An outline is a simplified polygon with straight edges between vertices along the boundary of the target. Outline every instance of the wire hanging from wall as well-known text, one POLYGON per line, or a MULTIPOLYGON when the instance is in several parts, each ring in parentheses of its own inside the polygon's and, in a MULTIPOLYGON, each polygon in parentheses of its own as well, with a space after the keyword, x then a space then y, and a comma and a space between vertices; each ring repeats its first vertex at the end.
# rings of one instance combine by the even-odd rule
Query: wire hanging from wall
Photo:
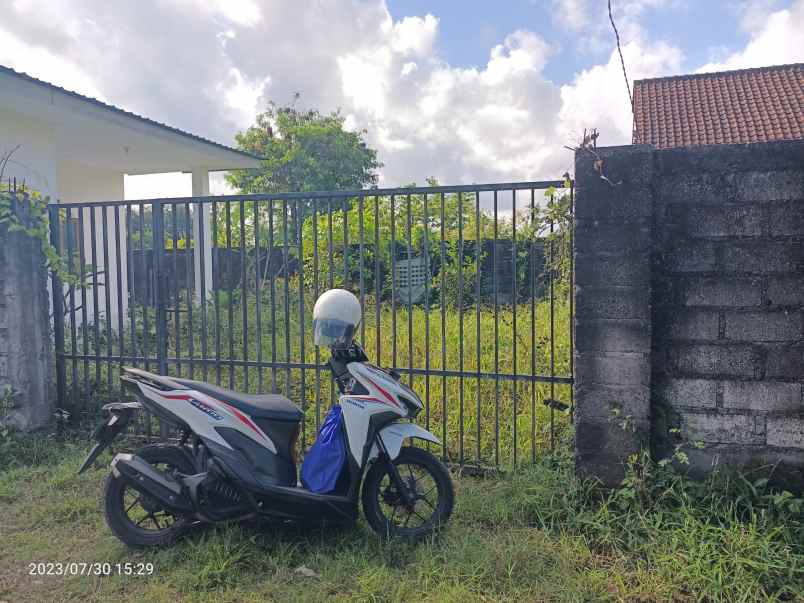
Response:
POLYGON ((621 46, 619 33, 614 20, 612 12, 611 0, 608 0, 608 11, 609 19, 615 35, 617 48, 620 59, 632 113, 634 143, 638 143, 638 137, 635 114, 634 99, 631 90, 621 46))

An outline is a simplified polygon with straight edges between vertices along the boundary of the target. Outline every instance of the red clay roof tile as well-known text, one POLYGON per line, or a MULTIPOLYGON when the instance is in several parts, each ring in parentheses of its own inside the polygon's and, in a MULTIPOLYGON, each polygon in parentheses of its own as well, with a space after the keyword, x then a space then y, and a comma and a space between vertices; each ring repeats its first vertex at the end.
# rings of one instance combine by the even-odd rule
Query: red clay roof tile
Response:
POLYGON ((804 139, 804 63, 723 72, 638 80, 634 82, 634 143, 652 144, 660 148, 715 144, 735 144, 779 140, 804 139))

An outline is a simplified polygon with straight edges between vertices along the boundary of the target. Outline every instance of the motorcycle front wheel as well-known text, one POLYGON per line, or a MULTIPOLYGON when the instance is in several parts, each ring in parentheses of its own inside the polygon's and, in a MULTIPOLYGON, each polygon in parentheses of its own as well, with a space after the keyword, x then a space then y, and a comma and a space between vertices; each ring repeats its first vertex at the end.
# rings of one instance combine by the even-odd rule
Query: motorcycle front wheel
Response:
POLYGON ((454 489, 448 470, 435 456, 425 450, 406 446, 393 462, 404 485, 413 501, 413 505, 406 505, 403 498, 390 474, 386 462, 376 460, 367 472, 362 489, 362 504, 366 519, 374 531, 387 539, 398 538, 410 541, 418 541, 435 533, 445 525, 451 515, 454 504, 454 489))

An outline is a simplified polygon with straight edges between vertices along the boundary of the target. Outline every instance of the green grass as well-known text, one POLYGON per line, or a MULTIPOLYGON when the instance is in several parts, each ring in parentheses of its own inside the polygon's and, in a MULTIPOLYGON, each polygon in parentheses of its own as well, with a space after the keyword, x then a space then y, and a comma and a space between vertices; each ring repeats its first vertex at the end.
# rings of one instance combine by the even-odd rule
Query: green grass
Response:
MULTIPOLYGON (((462 313, 455 307, 434 305, 428 310, 421 306, 407 307, 384 302, 378 307, 367 297, 361 340, 372 362, 380 365, 424 369, 529 375, 570 375, 570 323, 567 296, 557 294, 552 307, 548 300, 520 303, 516 307, 500 305, 496 314, 493 305, 469 306, 462 313)), ((206 305, 206 357, 215 360, 205 368, 198 360, 203 357, 201 307, 192 307, 193 323, 190 329, 186 307, 179 318, 177 339, 175 313, 168 316, 168 356, 181 359, 168 365, 168 373, 212 381, 241 391, 276 390, 284 393, 306 410, 305 442, 313 442, 319 420, 337 396, 328 371, 244 367, 236 362, 244 360, 326 362, 329 352, 322 349, 317 358, 312 339, 311 316, 315 295, 307 290, 303 310, 299 302, 298 281, 288 281, 288 321, 285 317, 284 280, 277 285, 272 308, 270 290, 261 297, 259 312, 253 290, 245 298, 245 322, 243 299, 219 293, 217 313, 213 302, 206 305)), ((486 465, 510 465, 535 458, 551 447, 551 425, 559 437, 569 423, 567 415, 549 410, 542 402, 552 397, 570 404, 570 385, 525 382, 491 378, 424 376, 416 375, 411 384, 427 404, 418 421, 446 441, 450 459, 486 465)), ((114 387, 118 365, 79 360, 74 363, 77 378, 73 381, 73 361, 67 361, 68 384, 76 383, 76 402, 87 423, 94 423, 98 406, 119 394, 107 392, 107 374, 111 374, 114 387)), ((154 310, 147 310, 150 337, 143 338, 145 310, 134 308, 138 356, 147 344, 150 357, 155 357, 154 310)), ((81 353, 85 342, 88 354, 94 354, 94 330, 90 327, 77 347, 81 353)), ((132 348, 130 331, 124 333, 123 348, 128 354, 132 348)), ((100 354, 110 351, 101 328, 100 354)), ((111 341, 111 354, 119 354, 120 340, 111 341)), ((152 361, 149 369, 158 370, 152 361)))
POLYGON ((352 531, 263 524, 234 524, 201 530, 169 549, 132 553, 112 537, 102 520, 99 497, 106 468, 97 468, 77 477, 75 470, 88 446, 50 441, 50 454, 31 456, 32 447, 14 446, 0 460, 0 496, 3 512, 0 533, 0 601, 458 601, 782 601, 804 601, 804 519, 793 498, 767 492, 762 484, 714 478, 704 483, 689 482, 658 466, 635 468, 622 490, 606 495, 575 479, 568 455, 544 456, 534 465, 499 478, 481 479, 455 475, 457 499, 455 514, 442 538, 415 546, 381 543, 361 520, 352 531), (151 562, 156 570, 150 577, 81 577, 29 576, 27 563, 37 561, 151 562), (296 571, 301 566, 313 570, 313 578, 296 571))

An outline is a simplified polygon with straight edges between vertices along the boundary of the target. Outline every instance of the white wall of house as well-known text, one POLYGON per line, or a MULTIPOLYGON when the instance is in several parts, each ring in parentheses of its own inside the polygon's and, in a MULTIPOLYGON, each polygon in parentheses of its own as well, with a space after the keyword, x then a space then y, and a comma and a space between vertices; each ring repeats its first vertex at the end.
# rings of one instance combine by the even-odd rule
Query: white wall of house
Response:
MULTIPOLYGON (((13 112, 0 110, 0 156, 14 149, 13 154, 3 173, 4 179, 15 179, 21 184, 65 205, 99 201, 126 200, 125 174, 119 171, 66 160, 58 161, 54 129, 45 122, 30 119, 13 112)), ((102 208, 84 208, 70 210, 71 221, 79 221, 79 212, 83 221, 83 264, 94 266, 98 284, 98 308, 94 308, 94 296, 92 290, 88 288, 85 303, 79 290, 77 303, 85 304, 88 317, 94 317, 110 321, 113 329, 127 319, 129 298, 127 259, 126 214, 124 206, 119 208, 116 217, 114 208, 108 207, 105 212, 106 238, 103 231, 104 213, 102 208), (120 274, 117 270, 117 244, 119 238, 120 274), (92 257, 93 238, 95 243, 95 257, 92 257)), ((194 254, 195 279, 196 285, 195 299, 197 303, 208 297, 212 289, 212 256, 210 210, 208 203, 202 211, 202 219, 204 231, 203 267, 200 254, 194 254), (203 289, 201 274, 202 267, 204 272, 203 289)), ((210 195, 209 169, 197 168, 190 173, 191 187, 186 193, 196 196, 210 195)), ((198 218, 193 219, 193 234, 197 241, 200 235, 198 218)), ((158 197, 179 196, 164 190, 158 197)), ((76 323, 81 323, 83 311, 76 314, 76 323)))
MULTIPOLYGON (((185 171, 191 178, 191 195, 210 195, 210 169, 222 170, 255 167, 260 163, 256 158, 63 90, 0 66, 0 158, 9 151, 15 150, 2 177, 13 179, 64 205, 100 201, 125 200, 125 175, 142 175, 185 171)), ((116 229, 115 210, 108 206, 105 213, 101 208, 71 209, 72 219, 83 218, 83 264, 93 264, 98 275, 97 309, 92 289, 88 289, 85 304, 88 320, 107 318, 115 329, 120 318, 126 319, 129 300, 125 206, 118 211, 116 229), (117 240, 120 248, 120 275, 117 269, 117 240)), ((204 229, 204 246, 195 259, 196 302, 207 299, 212 287, 212 253, 209 208, 208 204, 192 220, 197 241, 200 227, 204 229)), ((164 198, 177 195, 168 190, 149 196, 164 198)))
MULTIPOLYGON (((89 290, 86 302, 88 316, 109 320, 116 331, 120 318, 125 320, 128 310, 128 282, 127 259, 126 214, 123 207, 117 210, 117 221, 114 208, 110 207, 104 209, 87 207, 70 211, 72 219, 78 219, 80 212, 83 224, 84 265, 93 265, 97 280, 98 309, 94 305, 94 295, 89 290), (117 271, 117 239, 119 239, 120 261, 121 271, 117 271), (95 243, 95 256, 92 255, 93 239, 95 243), (106 232, 104 238, 104 220, 106 225, 106 232), (122 301, 118 305, 118 294, 122 301)), ((119 200, 124 198, 124 174, 110 170, 64 161, 59 164, 58 174, 59 184, 59 202, 66 204, 97 201, 119 200)), ((90 280, 90 284, 94 287, 95 280, 90 280)))
POLYGON ((44 195, 55 199, 58 189, 57 165, 54 128, 42 120, 31 119, 0 106, 0 160, 8 153, 12 153, 3 173, 3 179, 15 178, 19 184, 24 183, 31 188, 39 191, 44 195))

